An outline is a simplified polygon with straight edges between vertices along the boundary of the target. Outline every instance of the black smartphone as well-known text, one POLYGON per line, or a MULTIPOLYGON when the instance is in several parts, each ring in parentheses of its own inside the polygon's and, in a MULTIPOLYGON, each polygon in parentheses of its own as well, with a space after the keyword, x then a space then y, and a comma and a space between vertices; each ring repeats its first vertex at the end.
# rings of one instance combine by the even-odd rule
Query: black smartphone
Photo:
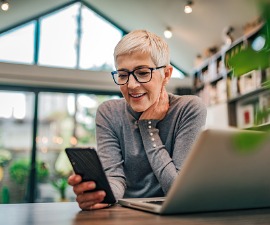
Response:
POLYGON ((96 188, 92 191, 103 190, 107 193, 102 203, 114 204, 116 201, 104 171, 100 160, 95 149, 96 148, 81 148, 75 147, 73 148, 66 148, 65 150, 73 168, 74 172, 82 177, 82 181, 94 181, 96 184, 96 188))

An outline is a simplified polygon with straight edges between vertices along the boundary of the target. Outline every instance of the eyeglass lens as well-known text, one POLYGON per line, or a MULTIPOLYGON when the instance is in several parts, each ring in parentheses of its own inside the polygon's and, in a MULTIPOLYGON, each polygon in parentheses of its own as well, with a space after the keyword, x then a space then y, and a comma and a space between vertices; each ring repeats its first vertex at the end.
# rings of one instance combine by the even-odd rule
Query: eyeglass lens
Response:
MULTIPOLYGON (((141 83, 148 82, 151 80, 151 72, 152 72, 150 68, 140 68, 135 70, 134 70, 132 74, 136 76, 138 82, 143 82, 141 83)), ((129 72, 125 71, 116 71, 118 72, 114 74, 114 78, 117 83, 119 84, 123 84, 127 83, 127 82, 129 78, 129 72)))

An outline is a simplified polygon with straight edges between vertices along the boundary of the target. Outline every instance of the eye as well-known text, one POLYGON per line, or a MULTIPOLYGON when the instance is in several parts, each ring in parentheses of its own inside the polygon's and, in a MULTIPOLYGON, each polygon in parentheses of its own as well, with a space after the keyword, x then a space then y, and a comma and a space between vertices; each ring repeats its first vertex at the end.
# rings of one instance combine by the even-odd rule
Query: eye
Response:
POLYGON ((135 74, 138 76, 144 77, 145 76, 149 76, 151 71, 150 70, 149 68, 141 68, 143 69, 139 69, 135 71, 135 74))
POLYGON ((125 71, 118 71, 118 78, 121 79, 127 79, 128 75, 125 71))

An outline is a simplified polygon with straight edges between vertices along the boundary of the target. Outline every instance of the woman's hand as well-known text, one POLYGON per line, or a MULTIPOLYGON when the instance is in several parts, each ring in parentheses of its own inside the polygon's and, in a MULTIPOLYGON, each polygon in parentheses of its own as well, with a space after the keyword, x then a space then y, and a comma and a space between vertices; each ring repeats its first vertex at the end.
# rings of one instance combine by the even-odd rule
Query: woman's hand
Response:
POLYGON ((142 114, 139 119, 140 120, 150 120, 148 119, 162 120, 166 115, 169 108, 169 101, 168 94, 165 88, 165 86, 162 86, 162 87, 159 98, 158 98, 156 102, 145 111, 142 114))
POLYGON ((100 203, 101 202, 102 202, 106 194, 104 191, 100 191, 86 192, 89 191, 94 190, 96 186, 95 182, 91 181, 87 182, 81 182, 82 180, 81 176, 77 175, 71 175, 68 179, 68 184, 72 186, 73 186, 73 190, 77 197, 76 196, 76 200, 78 203, 79 207, 83 210, 101 209, 109 206, 108 204, 100 203))

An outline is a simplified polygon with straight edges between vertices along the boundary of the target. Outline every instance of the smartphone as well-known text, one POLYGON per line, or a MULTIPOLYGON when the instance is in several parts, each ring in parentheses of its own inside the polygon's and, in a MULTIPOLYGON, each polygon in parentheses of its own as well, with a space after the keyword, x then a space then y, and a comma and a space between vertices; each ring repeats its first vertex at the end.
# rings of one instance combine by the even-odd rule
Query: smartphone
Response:
POLYGON ((102 203, 114 204, 116 201, 104 171, 100 160, 95 149, 96 148, 81 148, 75 147, 73 148, 66 148, 65 150, 73 168, 74 172, 82 177, 82 182, 87 181, 94 181, 96 184, 96 189, 91 191, 103 190, 107 193, 102 203))

